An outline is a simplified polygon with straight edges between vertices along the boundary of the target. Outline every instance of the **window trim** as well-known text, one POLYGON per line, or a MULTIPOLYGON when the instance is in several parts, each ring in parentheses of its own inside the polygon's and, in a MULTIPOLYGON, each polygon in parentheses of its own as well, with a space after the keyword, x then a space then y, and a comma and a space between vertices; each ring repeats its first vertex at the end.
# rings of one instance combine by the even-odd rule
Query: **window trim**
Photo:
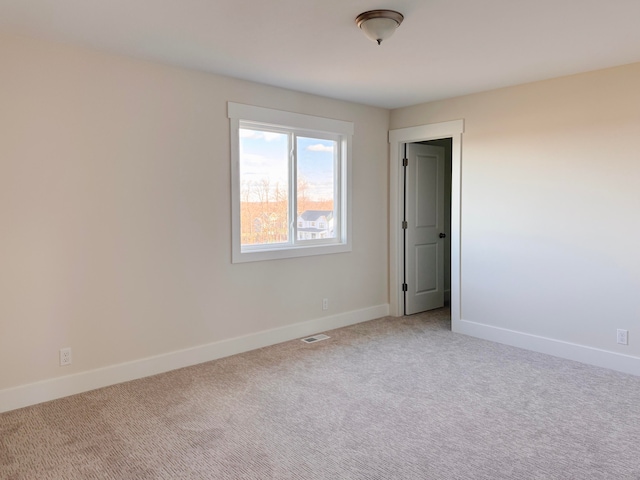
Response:
MULTIPOLYGON (((231 177, 232 263, 238 263, 348 252, 352 250, 351 229, 351 160, 354 125, 350 122, 236 103, 228 102, 228 117, 230 121, 231 177), (340 238, 335 242, 319 244, 276 246, 264 245, 250 251, 242 251, 241 245, 240 204, 240 162, 239 131, 241 121, 261 123, 278 127, 340 136, 341 160, 340 170, 336 174, 340 180, 338 185, 339 199, 340 238)), ((298 219, 292 219, 295 223, 298 219)))

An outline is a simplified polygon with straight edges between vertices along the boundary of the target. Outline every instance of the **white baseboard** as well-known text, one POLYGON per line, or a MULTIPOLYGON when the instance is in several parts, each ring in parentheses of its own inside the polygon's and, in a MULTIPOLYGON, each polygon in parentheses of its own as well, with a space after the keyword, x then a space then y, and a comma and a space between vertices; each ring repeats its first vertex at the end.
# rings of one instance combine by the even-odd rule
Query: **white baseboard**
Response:
POLYGON ((320 318, 230 339, 102 368, 37 382, 16 387, 0 390, 0 413, 75 394, 153 375, 209 361, 330 330, 355 324, 389 315, 389 304, 384 304, 363 309, 320 318))
POLYGON ((452 323, 452 331, 483 339, 492 341, 575 361, 587 364, 610 369, 629 374, 640 376, 640 358, 600 349, 558 340, 515 331, 461 319, 452 323))

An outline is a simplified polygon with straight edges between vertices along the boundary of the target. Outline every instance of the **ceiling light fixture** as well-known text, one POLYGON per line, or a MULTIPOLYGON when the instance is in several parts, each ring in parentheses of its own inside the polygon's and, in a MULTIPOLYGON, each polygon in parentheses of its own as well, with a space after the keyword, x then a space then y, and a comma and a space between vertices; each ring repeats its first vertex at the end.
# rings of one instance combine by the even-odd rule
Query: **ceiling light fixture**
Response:
POLYGON ((357 16, 356 23, 360 29, 364 32, 366 36, 380 45, 382 41, 390 37, 395 31, 398 26, 402 23, 404 16, 398 12, 390 10, 371 10, 363 13, 357 16))

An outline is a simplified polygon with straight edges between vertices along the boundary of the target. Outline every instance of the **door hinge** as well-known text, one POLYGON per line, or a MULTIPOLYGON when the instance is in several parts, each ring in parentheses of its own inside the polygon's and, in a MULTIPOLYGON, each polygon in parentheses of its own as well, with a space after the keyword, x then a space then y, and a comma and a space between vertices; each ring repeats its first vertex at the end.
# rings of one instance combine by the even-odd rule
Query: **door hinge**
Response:
POLYGON ((403 221, 402 224, 402 229, 407 229, 408 227, 408 223, 407 221, 403 221))
POLYGON ((405 167, 408 166, 408 159, 406 158, 405 157, 402 161, 402 165, 405 167))
POLYGON ((403 292, 407 292, 408 290, 408 285, 405 283, 403 283, 402 286, 402 290, 403 292))

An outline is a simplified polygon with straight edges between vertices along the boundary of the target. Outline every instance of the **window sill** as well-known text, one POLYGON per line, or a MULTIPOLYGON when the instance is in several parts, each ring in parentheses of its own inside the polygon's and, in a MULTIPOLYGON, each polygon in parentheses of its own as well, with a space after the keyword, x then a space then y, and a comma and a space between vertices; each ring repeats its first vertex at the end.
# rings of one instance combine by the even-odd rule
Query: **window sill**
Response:
POLYGON ((232 259, 232 263, 242 263, 258 261, 263 261, 321 255, 343 253, 350 252, 352 249, 350 243, 343 243, 341 244, 304 246, 299 246, 283 248, 262 249, 239 251, 233 251, 232 259))

